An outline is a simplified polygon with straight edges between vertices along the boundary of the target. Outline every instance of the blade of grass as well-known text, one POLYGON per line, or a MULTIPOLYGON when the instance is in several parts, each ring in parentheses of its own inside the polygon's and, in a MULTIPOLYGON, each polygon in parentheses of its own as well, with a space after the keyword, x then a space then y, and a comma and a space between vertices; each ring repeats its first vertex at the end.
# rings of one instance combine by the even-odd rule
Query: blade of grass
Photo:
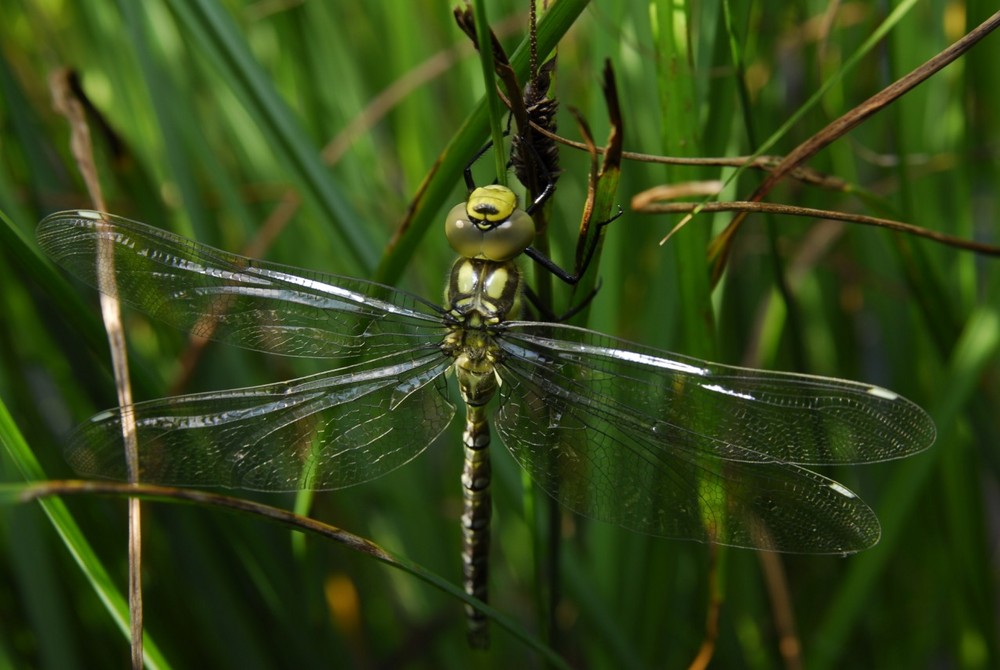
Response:
POLYGON ((298 120, 275 89, 274 85, 249 51, 232 18, 223 7, 209 0, 168 0, 184 31, 195 39, 204 54, 215 64, 223 78, 231 83, 233 90, 270 142, 278 159, 286 163, 291 174, 299 179, 301 188, 316 204, 349 252, 346 256, 355 258, 363 275, 369 275, 375 263, 374 247, 363 226, 355 225, 362 217, 350 206, 329 177, 317 147, 307 136, 298 120))
MULTIPOLYGON (((107 570, 92 548, 81 530, 61 500, 40 500, 40 504, 51 524, 76 562, 113 621, 127 639, 129 635, 129 609, 125 599, 115 585, 107 570)), ((24 440, 5 404, 0 399, 0 442, 26 481, 45 481, 47 477, 30 448, 24 440)), ((143 651, 146 668, 166 668, 170 666, 147 630, 144 636, 143 651)))
MULTIPOLYGON (((700 107, 696 94, 689 29, 691 18, 688 5, 664 0, 653 3, 652 8, 655 13, 654 30, 660 61, 658 76, 660 103, 666 119, 661 140, 663 153, 669 155, 693 155, 701 145, 698 112, 700 107)), ((707 240, 707 232, 692 232, 680 239, 675 238, 672 251, 677 261, 676 289, 684 310, 692 312, 680 323, 686 352, 696 356, 711 359, 715 355, 713 316, 707 307, 711 305, 708 277, 703 266, 687 261, 701 253, 707 240)), ((680 181, 676 168, 666 166, 666 182, 680 181)))
POLYGON ((984 371, 994 364, 1000 348, 1000 318, 993 307, 984 307, 970 318, 956 347, 941 385, 950 390, 931 411, 939 430, 938 447, 897 465, 881 497, 887 503, 878 507, 878 515, 883 525, 883 534, 878 546, 854 559, 828 608, 815 636, 818 641, 809 658, 809 666, 821 670, 840 666, 850 632, 867 610, 869 595, 877 580, 882 576, 900 541, 917 496, 930 478, 947 445, 952 443, 960 410, 976 392, 976 384, 984 371))
MULTIPOLYGON (((393 555, 369 540, 309 517, 303 517, 287 510, 240 498, 190 489, 182 489, 141 484, 129 485, 111 482, 81 481, 50 481, 36 484, 0 485, 0 504, 15 504, 37 499, 44 502, 51 496, 81 495, 90 496, 99 494, 135 497, 145 500, 196 505, 252 516, 258 519, 285 525, 291 529, 312 534, 335 542, 413 576, 457 599, 481 609, 493 620, 518 639, 538 652, 554 667, 565 668, 570 667, 561 658, 517 624, 512 618, 466 594, 462 588, 409 560, 393 555)), ((9 417, 0 403, 0 438, 6 437, 5 430, 9 417)))
POLYGON ((507 185, 507 171, 503 140, 504 136, 502 125, 502 111, 499 98, 496 94, 496 86, 493 53, 491 47, 490 27, 486 9, 485 0, 475 0, 474 4, 477 41, 483 47, 478 50, 482 73, 485 95, 485 100, 488 108, 496 174, 496 178, 499 184, 507 185))

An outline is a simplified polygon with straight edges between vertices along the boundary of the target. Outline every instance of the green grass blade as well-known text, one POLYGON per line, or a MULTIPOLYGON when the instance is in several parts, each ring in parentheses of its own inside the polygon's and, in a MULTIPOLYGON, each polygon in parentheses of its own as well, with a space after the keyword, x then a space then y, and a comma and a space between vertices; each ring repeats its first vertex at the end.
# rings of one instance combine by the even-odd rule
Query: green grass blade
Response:
POLYGON ((349 205, 329 176, 314 142, 309 140, 299 122, 275 89, 272 83, 250 52, 232 19, 224 8, 211 0, 175 1, 169 3, 178 18, 182 30, 192 37, 230 85, 273 148, 278 159, 286 163, 291 174, 299 180, 299 186, 316 204, 347 249, 347 256, 355 258, 362 274, 368 274, 374 265, 375 255, 372 241, 356 223, 362 218, 349 205))
MULTIPOLYGON (((93 550, 89 542, 61 500, 41 500, 40 504, 49 521, 80 568, 94 592, 102 602, 108 614, 122 633, 127 639, 129 628, 129 618, 127 602, 111 578, 109 572, 93 550)), ((0 400, 0 444, 26 481, 45 481, 47 477, 29 446, 24 440, 5 404, 0 400)), ((144 655, 147 668, 170 668, 148 630, 144 636, 144 655)), ((124 538, 124 526, 122 532, 124 538)))

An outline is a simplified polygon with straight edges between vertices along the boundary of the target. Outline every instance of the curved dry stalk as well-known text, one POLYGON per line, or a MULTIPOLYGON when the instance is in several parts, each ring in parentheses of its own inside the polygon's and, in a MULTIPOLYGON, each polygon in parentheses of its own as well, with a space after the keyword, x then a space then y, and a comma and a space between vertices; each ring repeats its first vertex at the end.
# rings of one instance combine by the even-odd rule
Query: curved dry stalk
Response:
MULTIPOLYGON (((770 173, 763 182, 750 196, 749 201, 759 202, 782 180, 803 163, 824 148, 902 96, 961 56, 1000 25, 1000 10, 960 39, 927 61, 833 121, 791 151, 770 173)), ((733 236, 747 216, 747 212, 742 212, 733 219, 724 231, 710 243, 709 257, 713 262, 713 282, 717 282, 725 266, 733 236)))
MULTIPOLYGON (((72 154, 86 186, 93 205, 99 212, 107 209, 93 152, 93 146, 84 106, 73 85, 74 74, 69 69, 59 69, 50 76, 49 83, 55 109, 65 117, 70 126, 72 154)), ((98 276, 101 292, 100 303, 103 322, 107 335, 119 406, 127 407, 132 405, 133 399, 128 364, 127 351, 115 279, 112 243, 103 239, 99 248, 100 270, 98 276)), ((130 497, 128 505, 129 606, 132 668, 139 670, 143 667, 143 608, 141 566, 141 509, 139 500, 130 497)), ((137 481, 139 471, 137 434, 134 416, 124 412, 121 429, 130 483, 137 481)))
MULTIPOLYGON (((770 172, 782 163, 785 157, 780 155, 720 157, 681 157, 665 156, 625 150, 621 152, 621 158, 633 161, 669 165, 708 167, 720 167, 747 168, 770 172)), ((846 192, 850 189, 849 183, 841 178, 824 173, 807 166, 798 166, 790 172, 789 177, 807 184, 830 190, 846 192)), ((586 143, 572 140, 552 132, 531 122, 532 129, 560 144, 581 151, 588 151, 586 143)))
MULTIPOLYGON (((649 214, 667 213, 724 212, 741 212, 745 216, 750 213, 767 213, 834 220, 882 228, 905 233, 931 240, 947 246, 990 256, 1000 256, 1000 246, 976 242, 899 221, 850 213, 780 204, 746 201, 739 201, 696 203, 690 202, 646 204, 636 207, 633 200, 633 211, 649 214)), ((693 217, 687 216, 673 228, 661 241, 661 246, 693 217)))
POLYGON ((382 563, 401 570, 434 587, 480 610, 508 632, 544 657, 553 667, 568 668, 567 664, 551 649, 521 628, 511 617, 468 595, 460 588, 413 562, 390 553, 374 542, 345 530, 289 510, 250 500, 202 490, 139 483, 133 484, 109 481, 85 480, 50 480, 28 484, 18 484, 0 488, 0 498, 5 502, 27 503, 54 496, 81 495, 100 495, 117 496, 172 503, 189 503, 241 514, 245 514, 284 525, 291 529, 319 536, 369 556, 382 563))

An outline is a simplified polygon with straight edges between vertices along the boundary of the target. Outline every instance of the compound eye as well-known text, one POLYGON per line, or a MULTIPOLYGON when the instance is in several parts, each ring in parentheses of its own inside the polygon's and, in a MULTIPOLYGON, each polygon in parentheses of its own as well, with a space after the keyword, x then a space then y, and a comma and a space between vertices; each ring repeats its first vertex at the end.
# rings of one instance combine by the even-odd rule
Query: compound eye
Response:
POLYGON ((498 185, 475 188, 466 203, 458 204, 450 210, 445 223, 445 233, 451 247, 463 257, 483 259, 500 262, 511 260, 529 247, 535 236, 534 222, 524 210, 518 209, 516 196, 509 188, 498 185))
POLYGON ((535 225, 531 216, 521 209, 515 209, 508 219, 497 225, 487 232, 483 241, 481 251, 482 257, 492 261, 500 262, 510 260, 524 252, 533 242, 535 235, 535 225))
POLYGON ((467 214, 467 203, 463 202, 454 206, 447 215, 445 226, 445 233, 449 243, 453 250, 464 258, 475 258, 480 256, 483 240, 485 233, 476 226, 467 214))

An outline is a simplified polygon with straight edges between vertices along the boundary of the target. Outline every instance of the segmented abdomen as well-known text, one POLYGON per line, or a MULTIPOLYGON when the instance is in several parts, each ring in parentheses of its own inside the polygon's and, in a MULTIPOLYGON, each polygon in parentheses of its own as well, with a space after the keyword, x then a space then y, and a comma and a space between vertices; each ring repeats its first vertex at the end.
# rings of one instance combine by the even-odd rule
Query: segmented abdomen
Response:
MULTIPOLYGON (((467 409, 466 424, 463 435, 464 457, 464 466, 462 475, 464 510, 462 517, 464 586, 467 593, 485 602, 488 597, 488 563, 490 540, 491 499, 489 489, 491 474, 489 455, 490 434, 484 406, 468 405, 467 409)), ((485 648, 488 644, 488 621, 482 613, 467 604, 468 636, 470 647, 485 648)))

